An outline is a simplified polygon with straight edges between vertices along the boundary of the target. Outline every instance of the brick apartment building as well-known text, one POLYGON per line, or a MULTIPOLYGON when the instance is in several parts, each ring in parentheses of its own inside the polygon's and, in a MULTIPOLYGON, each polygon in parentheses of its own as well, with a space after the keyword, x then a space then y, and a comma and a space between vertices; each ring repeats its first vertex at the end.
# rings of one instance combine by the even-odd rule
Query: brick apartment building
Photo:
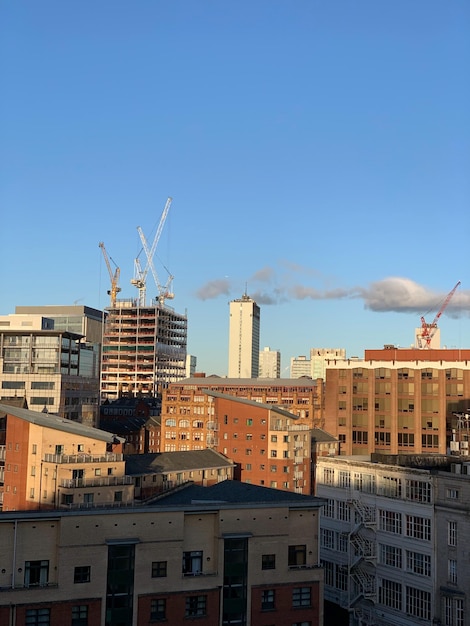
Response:
POLYGON ((208 377, 201 375, 170 384, 167 389, 163 391, 162 400, 162 415, 168 414, 194 416, 210 416, 212 400, 205 396, 202 390, 209 390, 279 407, 288 411, 299 418, 306 418, 312 427, 323 428, 324 393, 322 380, 313 380, 309 378, 291 379, 257 379, 223 378, 215 376, 208 377))
POLYGON ((191 414, 191 406, 186 406, 181 395, 179 413, 176 406, 167 405, 168 412, 162 415, 162 430, 161 439, 166 451, 211 448, 233 460, 237 465, 235 476, 243 482, 309 494, 313 492, 313 459, 318 454, 335 454, 337 441, 319 429, 312 428, 310 417, 300 417, 273 404, 268 404, 207 389, 193 394, 193 408, 198 412, 191 414), (205 405, 207 410, 199 412, 205 405))

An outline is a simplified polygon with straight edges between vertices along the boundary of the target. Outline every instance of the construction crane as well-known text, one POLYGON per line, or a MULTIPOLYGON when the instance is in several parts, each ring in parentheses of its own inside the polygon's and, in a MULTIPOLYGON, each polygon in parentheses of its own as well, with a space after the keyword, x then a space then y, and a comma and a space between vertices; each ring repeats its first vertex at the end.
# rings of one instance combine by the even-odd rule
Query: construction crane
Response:
POLYGON ((423 315, 421 318, 421 334, 418 336, 419 348, 430 348, 431 341, 437 329, 437 323, 440 317, 448 305, 458 287, 459 287, 462 281, 458 281, 454 288, 449 292, 437 313, 432 323, 427 323, 423 315))
POLYGON ((120 269, 111 257, 111 260, 116 267, 115 271, 113 272, 110 261, 103 242, 100 242, 99 245, 102 251, 106 264, 110 278, 111 284, 111 289, 106 292, 110 295, 110 305, 113 309, 115 307, 117 294, 121 291, 121 289, 118 284, 120 275, 120 269))
POLYGON ((157 297, 159 304, 163 306, 166 299, 172 299, 174 296, 170 289, 170 285, 174 277, 168 272, 169 278, 164 286, 161 285, 153 262, 153 258, 173 199, 169 197, 166 203, 151 247, 149 248, 146 238, 141 227, 137 228, 147 259, 146 267, 142 271, 142 266, 138 256, 134 262, 134 277, 130 282, 139 289, 139 306, 145 306, 146 294, 146 280, 149 269, 151 270, 158 292, 157 297))

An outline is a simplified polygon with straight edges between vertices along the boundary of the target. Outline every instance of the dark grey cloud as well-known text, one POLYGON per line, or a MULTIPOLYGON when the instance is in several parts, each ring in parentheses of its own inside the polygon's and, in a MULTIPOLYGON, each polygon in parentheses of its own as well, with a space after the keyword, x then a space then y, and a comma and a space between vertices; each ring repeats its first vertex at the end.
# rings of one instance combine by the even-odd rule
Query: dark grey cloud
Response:
MULTIPOLYGON (((246 284, 247 293, 259 304, 274 305, 289 301, 302 300, 334 300, 357 299, 362 300, 365 308, 372 311, 380 312, 415 313, 419 315, 429 315, 430 321, 444 303, 449 292, 437 292, 404 277, 388 277, 365 286, 341 287, 331 287, 332 279, 323 277, 316 271, 283 260, 281 272, 277 272, 273 267, 267 266, 255 272, 246 284), (307 283, 310 282, 318 282, 316 286, 307 283), (303 281, 302 277, 311 279, 303 281)), ((238 298, 245 289, 241 280, 236 282, 224 279, 210 281, 200 288, 196 294, 198 298, 205 300, 223 295, 238 298)), ((445 308, 446 315, 456 318, 470 315, 470 291, 459 287, 445 308)))

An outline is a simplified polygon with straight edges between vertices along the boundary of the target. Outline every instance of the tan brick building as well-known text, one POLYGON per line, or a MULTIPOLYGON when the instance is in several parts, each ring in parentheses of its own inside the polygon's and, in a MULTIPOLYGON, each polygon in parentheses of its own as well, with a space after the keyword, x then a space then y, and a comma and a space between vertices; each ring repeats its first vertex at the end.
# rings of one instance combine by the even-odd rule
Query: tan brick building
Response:
POLYGON ((160 621, 176 626, 196 620, 199 626, 224 626, 237 623, 247 626, 290 625, 323 626, 323 572, 319 565, 319 514, 323 499, 228 481, 210 487, 189 486, 162 498, 156 505, 131 509, 3 513, 0 519, 0 553, 3 559, 0 574, 0 624, 15 626, 34 624, 45 626, 83 625, 92 626, 141 626, 160 621))
POLYGON ((366 350, 364 359, 329 360, 326 371, 325 429, 340 440, 342 454, 369 454, 376 451, 396 454, 401 452, 416 453, 447 453, 451 431, 456 425, 454 413, 467 410, 470 405, 470 350, 434 349, 425 350, 397 348, 390 346, 380 350, 366 350))
POLYGON ((100 504, 111 504, 117 506, 133 502, 133 480, 125 475, 125 464, 122 452, 123 440, 107 432, 70 421, 58 416, 0 404, 0 503, 3 511, 33 510, 58 508, 85 507, 100 504))

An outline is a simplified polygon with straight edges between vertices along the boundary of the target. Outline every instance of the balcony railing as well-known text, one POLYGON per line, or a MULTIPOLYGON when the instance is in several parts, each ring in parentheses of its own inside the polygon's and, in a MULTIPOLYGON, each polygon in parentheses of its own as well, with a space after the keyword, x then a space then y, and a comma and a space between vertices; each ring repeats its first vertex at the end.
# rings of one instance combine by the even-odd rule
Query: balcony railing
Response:
POLYGON ((62 479, 60 482, 60 486, 64 488, 76 488, 99 487, 109 486, 128 485, 133 484, 133 478, 130 476, 107 476, 103 477, 98 477, 91 479, 78 478, 76 479, 62 479))
POLYGON ((43 460, 47 462, 59 464, 96 463, 116 462, 123 461, 123 454, 113 453, 107 453, 103 455, 91 455, 83 453, 83 454, 70 455, 60 454, 45 454, 43 460))

